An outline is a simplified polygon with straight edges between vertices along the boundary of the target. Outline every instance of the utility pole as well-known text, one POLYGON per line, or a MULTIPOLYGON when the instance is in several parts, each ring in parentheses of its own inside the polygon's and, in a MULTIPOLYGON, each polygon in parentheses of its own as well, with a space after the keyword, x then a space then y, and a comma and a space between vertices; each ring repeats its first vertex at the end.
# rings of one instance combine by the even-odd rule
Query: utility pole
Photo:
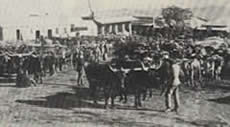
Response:
POLYGON ((91 1, 89 0, 88 1, 88 6, 91 14, 90 15, 91 18, 94 19, 94 12, 91 5, 91 1))

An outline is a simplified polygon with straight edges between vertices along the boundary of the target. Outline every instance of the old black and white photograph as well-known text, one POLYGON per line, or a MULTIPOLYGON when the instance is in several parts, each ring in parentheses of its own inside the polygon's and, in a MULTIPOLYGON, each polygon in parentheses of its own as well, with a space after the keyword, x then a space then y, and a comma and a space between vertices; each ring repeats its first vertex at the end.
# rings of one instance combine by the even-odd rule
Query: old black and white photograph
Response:
POLYGON ((230 127, 230 0, 225 0, 0 0, 0 127, 230 127))

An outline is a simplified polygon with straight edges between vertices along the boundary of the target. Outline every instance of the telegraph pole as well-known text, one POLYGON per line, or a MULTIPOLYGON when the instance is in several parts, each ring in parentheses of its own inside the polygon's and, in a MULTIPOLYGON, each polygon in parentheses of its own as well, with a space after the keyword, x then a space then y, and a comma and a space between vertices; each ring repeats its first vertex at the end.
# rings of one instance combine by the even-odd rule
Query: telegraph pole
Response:
POLYGON ((91 1, 89 0, 88 1, 88 6, 91 14, 90 15, 93 20, 94 18, 94 12, 91 5, 91 1))

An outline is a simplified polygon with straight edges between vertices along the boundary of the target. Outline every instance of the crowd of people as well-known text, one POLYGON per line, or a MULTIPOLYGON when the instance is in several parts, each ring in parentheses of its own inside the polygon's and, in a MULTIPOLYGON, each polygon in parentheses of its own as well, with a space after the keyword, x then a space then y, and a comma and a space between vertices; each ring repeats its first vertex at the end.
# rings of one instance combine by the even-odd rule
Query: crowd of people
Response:
MULTIPOLYGON (((197 45, 195 41, 183 39, 181 40, 168 40, 160 38, 134 37, 119 37, 115 38, 95 37, 88 37, 83 38, 77 38, 62 40, 55 39, 53 42, 61 44, 52 48, 38 47, 40 48, 30 47, 25 45, 17 49, 19 50, 14 49, 10 51, 5 48, 1 48, 1 66, 7 68, 5 72, 10 73, 12 68, 17 74, 16 86, 24 86, 37 85, 38 83, 42 83, 42 78, 48 72, 51 77, 56 72, 65 70, 62 68, 67 65, 71 65, 73 69, 77 72, 77 82, 78 86, 84 86, 83 78, 86 74, 85 70, 86 64, 106 64, 110 65, 115 64, 118 69, 125 68, 131 69, 133 71, 141 66, 133 66, 128 62, 133 61, 137 61, 141 63, 142 71, 147 71, 153 69, 157 70, 158 73, 161 66, 164 66, 163 72, 158 74, 162 88, 162 94, 166 94, 166 103, 167 111, 173 111, 171 103, 171 97, 174 96, 175 104, 175 110, 179 109, 179 86, 182 84, 186 84, 191 87, 196 88, 204 86, 204 81, 217 79, 218 80, 224 78, 228 73, 227 68, 223 69, 228 62, 230 54, 227 44, 223 42, 221 46, 216 47, 211 45, 207 46, 197 45), (64 45, 63 47, 59 45, 64 45)), ((45 43, 44 40, 40 40, 40 43, 45 43)))

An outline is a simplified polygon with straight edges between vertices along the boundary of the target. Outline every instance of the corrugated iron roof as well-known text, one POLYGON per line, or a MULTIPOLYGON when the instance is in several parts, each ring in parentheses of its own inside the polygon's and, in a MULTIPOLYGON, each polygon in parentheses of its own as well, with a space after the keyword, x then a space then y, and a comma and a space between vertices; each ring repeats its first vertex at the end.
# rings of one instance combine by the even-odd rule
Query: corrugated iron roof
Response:
POLYGON ((132 17, 110 17, 108 18, 96 18, 96 21, 101 24, 113 24, 117 23, 130 22, 138 20, 132 17))
POLYGON ((230 18, 226 17, 222 17, 224 18, 221 18, 211 21, 205 25, 208 25, 206 26, 220 27, 229 27, 230 25, 230 18))
POLYGON ((207 24, 208 22, 199 18, 195 17, 192 17, 191 20, 188 20, 184 22, 188 23, 186 24, 193 28, 198 28, 202 26, 203 25, 207 24))

